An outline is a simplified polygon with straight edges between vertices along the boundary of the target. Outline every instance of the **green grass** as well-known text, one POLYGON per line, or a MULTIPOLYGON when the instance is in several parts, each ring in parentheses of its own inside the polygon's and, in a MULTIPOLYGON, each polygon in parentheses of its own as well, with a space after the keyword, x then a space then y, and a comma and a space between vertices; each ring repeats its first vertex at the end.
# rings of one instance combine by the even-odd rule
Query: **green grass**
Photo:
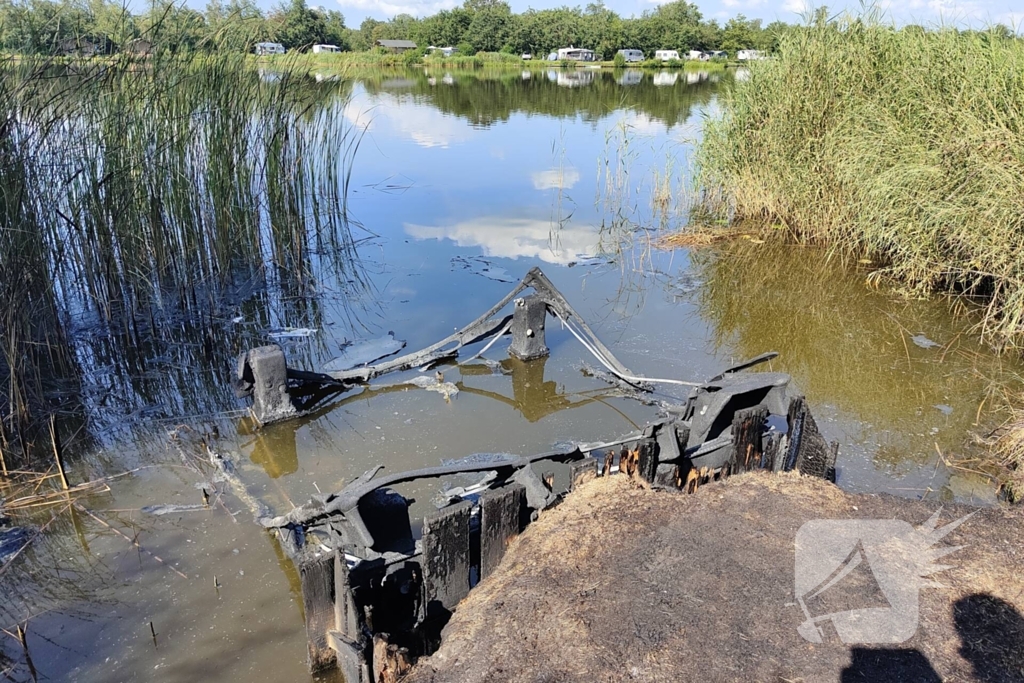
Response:
POLYGON ((896 30, 868 17, 836 23, 813 25, 784 37, 776 58, 751 65, 749 80, 739 83, 723 99, 725 116, 708 122, 698 154, 697 182, 703 207, 715 218, 759 222, 771 236, 828 244, 832 249, 869 258, 885 265, 874 277, 890 276, 911 292, 952 292, 983 297, 988 307, 981 332, 993 343, 1020 345, 1024 338, 1024 43, 985 33, 910 29, 896 30))

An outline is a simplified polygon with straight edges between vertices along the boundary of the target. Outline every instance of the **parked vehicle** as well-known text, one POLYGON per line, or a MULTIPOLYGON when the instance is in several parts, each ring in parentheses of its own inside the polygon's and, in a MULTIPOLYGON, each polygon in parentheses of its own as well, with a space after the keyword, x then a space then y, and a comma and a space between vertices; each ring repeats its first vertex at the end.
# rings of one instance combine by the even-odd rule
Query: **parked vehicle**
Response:
POLYGON ((655 53, 655 59, 665 62, 673 60, 680 60, 680 56, 677 50, 657 50, 655 53))
POLYGON ((637 49, 621 49, 616 53, 622 55, 627 63, 636 62, 640 62, 644 60, 644 55, 642 51, 637 49))
POLYGON ((710 59, 710 55, 705 52, 697 50, 692 50, 688 52, 687 59, 692 60, 703 61, 707 61, 710 59))
POLYGON ((428 53, 433 54, 440 52, 443 57, 450 57, 457 52, 457 48, 449 46, 447 47, 442 47, 430 46, 426 49, 428 53))
POLYGON ((316 54, 325 53, 333 53, 340 52, 340 48, 338 46, 327 44, 316 44, 312 46, 312 52, 316 54))
POLYGON ((256 44, 254 47, 254 54, 263 56, 261 55, 286 54, 286 49, 282 44, 270 42, 262 42, 256 44))
POLYGON ((563 60, 589 62, 596 61, 596 53, 591 50, 571 47, 559 49, 557 53, 557 60, 563 60))
POLYGON ((737 60, 742 61, 751 61, 764 59, 764 56, 761 51, 749 49, 747 50, 739 50, 737 53, 737 60))
POLYGON ((533 58, 532 53, 524 53, 521 55, 521 59, 525 61, 532 60, 533 58))
POLYGON ((713 51, 709 53, 712 59, 728 59, 728 52, 719 50, 720 51, 713 51))

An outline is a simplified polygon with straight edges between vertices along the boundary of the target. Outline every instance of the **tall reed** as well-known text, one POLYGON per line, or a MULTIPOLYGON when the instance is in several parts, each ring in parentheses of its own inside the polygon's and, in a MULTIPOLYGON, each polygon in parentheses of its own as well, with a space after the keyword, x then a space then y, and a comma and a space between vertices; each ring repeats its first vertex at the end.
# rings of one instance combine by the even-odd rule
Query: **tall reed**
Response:
POLYGON ((918 27, 892 28, 871 15, 829 23, 820 21, 784 36, 776 58, 752 65, 749 78, 724 97, 724 117, 708 122, 698 156, 698 183, 705 197, 724 200, 712 209, 734 220, 758 220, 770 234, 826 244, 842 252, 865 255, 885 266, 878 274, 893 277, 912 291, 949 291, 986 297, 989 309, 981 331, 993 343, 1021 344, 1024 325, 1024 43, 995 32, 961 32, 951 28, 924 31, 918 27))
POLYGON ((25 59, 0 64, 0 298, 6 305, 0 320, 0 377, 6 380, 0 396, 0 416, 14 433, 47 406, 48 391, 80 376, 79 363, 85 354, 73 341, 73 329, 96 324, 122 340, 126 356, 167 320, 206 322, 221 311, 224 292, 261 282, 290 299, 309 295, 327 268, 340 270, 343 282, 361 283, 347 214, 346 193, 360 134, 342 116, 349 85, 343 82, 317 83, 297 69, 268 73, 253 69, 244 56, 182 57, 160 53, 145 61, 114 61, 92 66, 60 66, 48 61, 25 59))

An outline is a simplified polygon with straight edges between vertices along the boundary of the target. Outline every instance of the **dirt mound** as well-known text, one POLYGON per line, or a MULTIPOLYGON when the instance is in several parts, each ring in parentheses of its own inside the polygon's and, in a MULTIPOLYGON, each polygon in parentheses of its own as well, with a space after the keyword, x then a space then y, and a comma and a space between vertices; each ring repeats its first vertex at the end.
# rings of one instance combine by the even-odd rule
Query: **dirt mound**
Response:
MULTIPOLYGON (((418 663, 406 683, 437 683, 595 681, 1024 681, 1024 580, 1022 558, 1022 515, 1017 510, 989 509, 978 511, 932 548, 964 547, 938 560, 951 568, 929 577, 946 587, 921 587, 917 630, 907 641, 890 645, 846 645, 838 619, 818 621, 824 643, 810 643, 797 630, 808 618, 795 595, 796 534, 805 522, 818 519, 902 520, 921 530, 940 504, 882 496, 846 494, 831 484, 794 475, 748 474, 707 486, 692 496, 638 489, 625 477, 598 479, 571 495, 557 508, 546 513, 512 544, 501 566, 462 602, 446 628, 440 651, 418 663)), ((812 616, 893 604, 892 622, 913 617, 911 603, 894 601, 893 583, 880 578, 871 546, 857 545, 862 554, 836 567, 851 569, 833 587, 803 601, 812 616)), ((972 510, 948 505, 940 512, 939 528, 972 510)), ((816 556, 814 548, 806 547, 800 557, 816 556)), ((903 554, 920 558, 921 550, 903 554)), ((905 586, 912 576, 895 581, 905 586)))

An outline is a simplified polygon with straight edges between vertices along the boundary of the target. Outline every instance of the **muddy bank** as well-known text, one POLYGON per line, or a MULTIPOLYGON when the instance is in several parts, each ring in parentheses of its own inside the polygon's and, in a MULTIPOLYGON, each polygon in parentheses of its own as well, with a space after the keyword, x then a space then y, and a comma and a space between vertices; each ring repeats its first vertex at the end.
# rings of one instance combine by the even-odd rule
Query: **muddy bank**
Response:
MULTIPOLYGON (((895 645, 845 645, 830 620, 819 621, 824 642, 812 645, 796 630, 807 618, 795 595, 795 539, 803 523, 817 519, 902 520, 921 530, 939 504, 873 495, 850 495, 823 481, 791 475, 748 474, 710 485, 691 497, 636 488, 626 477, 602 478, 587 485, 542 517, 511 545, 502 565, 462 602, 446 628, 440 651, 421 661, 405 681, 419 683, 506 681, 678 681, 693 680, 822 681, 931 680, 1024 681, 1024 577, 1021 572, 1022 513, 1018 510, 982 509, 936 543, 937 548, 964 547, 938 560, 951 568, 929 577, 945 586, 919 588, 919 626, 911 638, 895 645)), ((868 557, 828 590, 804 601, 813 616, 896 603, 891 592, 883 594, 869 567, 877 566, 867 541, 868 557)), ((939 528, 972 510, 948 505, 939 513, 939 528)))

